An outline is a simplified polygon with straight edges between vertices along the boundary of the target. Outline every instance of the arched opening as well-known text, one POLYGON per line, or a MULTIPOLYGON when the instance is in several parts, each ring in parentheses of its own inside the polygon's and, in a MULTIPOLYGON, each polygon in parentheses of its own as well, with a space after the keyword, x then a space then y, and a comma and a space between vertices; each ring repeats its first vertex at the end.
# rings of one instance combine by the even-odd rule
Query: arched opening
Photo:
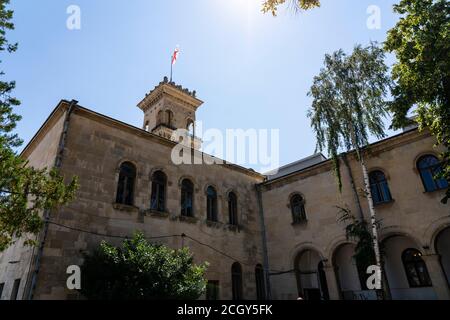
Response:
POLYGON ((184 179, 182 182, 181 187, 181 216, 189 217, 193 217, 194 215, 193 204, 194 186, 192 182, 188 179, 184 179))
POLYGON ((420 158, 417 162, 417 167, 420 173, 423 184, 426 192, 432 192, 437 190, 444 189, 448 187, 448 183, 445 179, 436 177, 442 172, 442 167, 440 162, 436 156, 430 155, 425 155, 420 158))
POLYGON ((383 241, 383 245, 385 254, 385 271, 391 294, 392 299, 397 300, 408 300, 437 299, 435 292, 431 284, 425 262, 423 261, 421 252, 415 241, 409 237, 402 235, 395 235, 383 241))
POLYGON ((234 192, 230 192, 228 196, 228 200, 229 220, 229 224, 232 225, 238 225, 237 203, 237 197, 235 193, 234 192))
POLYGON ((446 276, 447 282, 450 287, 450 227, 447 227, 447 228, 441 231, 436 238, 435 243, 436 252, 440 255, 440 260, 442 268, 446 276))
POLYGON ((156 171, 152 177, 152 182, 151 205, 151 209, 156 211, 165 212, 166 196, 167 176, 161 171, 156 171))
POLYGON ((120 165, 119 179, 117 187, 116 199, 116 203, 127 205, 133 205, 134 201, 134 190, 136 175, 136 167, 130 162, 125 162, 120 165))
POLYGON ((333 257, 333 264, 341 293, 341 297, 345 300, 377 300, 376 292, 372 290, 366 290, 365 279, 362 275, 365 274, 365 268, 358 266, 354 257, 355 253, 355 245, 351 243, 347 243, 338 247, 335 251, 333 257))
POLYGON ((294 194, 290 199, 290 204, 293 222, 293 224, 298 224, 306 222, 307 218, 306 219, 305 203, 304 198, 299 194, 294 194))
POLYGON ((232 296, 233 300, 242 300, 243 298, 243 292, 242 273, 242 269, 241 265, 237 262, 234 262, 231 269, 232 279, 232 296))
POLYGON ((144 128, 144 130, 148 132, 149 130, 149 121, 145 121, 144 128))
POLYGON ((160 110, 157 115, 157 126, 162 124, 163 122, 163 112, 164 111, 160 110))
POLYGON ((261 264, 258 264, 255 268, 255 280, 256 286, 257 300, 265 300, 266 298, 265 281, 264 270, 261 264))
POLYGON ((210 186, 207 189, 206 193, 207 199, 207 220, 210 221, 217 222, 218 220, 217 207, 217 193, 214 187, 210 186))
POLYGON ((373 171, 369 174, 370 186, 374 204, 379 204, 389 202, 392 200, 391 194, 385 174, 379 170, 373 171))
POLYGON ((169 110, 166 110, 165 113, 165 124, 169 127, 173 127, 173 112, 169 110))
POLYGON ((189 134, 189 135, 193 136, 194 134, 194 124, 193 120, 189 119, 188 121, 187 119, 187 123, 186 128, 189 134))
POLYGON ((306 300, 326 300, 328 297, 328 287, 324 271, 323 270, 323 263, 319 253, 313 250, 305 250, 298 255, 295 261, 295 269, 299 296, 306 300))

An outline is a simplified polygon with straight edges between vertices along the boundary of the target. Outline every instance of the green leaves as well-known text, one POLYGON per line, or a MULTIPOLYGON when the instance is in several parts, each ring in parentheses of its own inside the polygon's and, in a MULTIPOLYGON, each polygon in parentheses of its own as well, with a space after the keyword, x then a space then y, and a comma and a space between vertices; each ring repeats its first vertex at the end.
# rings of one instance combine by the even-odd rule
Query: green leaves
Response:
POLYGON ((204 275, 208 264, 198 265, 193 264, 193 257, 188 248, 177 250, 171 249, 163 245, 148 243, 142 233, 138 233, 130 240, 123 241, 122 247, 115 247, 103 241, 100 246, 92 255, 87 255, 82 269, 82 288, 81 292, 87 299, 106 300, 139 300, 162 299, 186 299, 191 300, 198 299, 206 287, 204 275))
MULTIPOLYGON (((400 128, 408 123, 407 113, 417 106, 417 120, 422 129, 428 129, 437 139, 438 144, 442 144, 446 149, 442 156, 444 170, 443 175, 450 182, 450 39, 450 3, 446 0, 402 0, 399 4, 394 6, 394 11, 402 16, 396 26, 389 31, 384 50, 395 53, 397 60, 392 71, 392 76, 395 81, 393 92, 394 99, 390 106, 393 116, 393 128, 400 128)), ((450 195, 450 191, 447 191, 447 197, 442 201, 446 203, 450 195)))
POLYGON ((62 177, 54 170, 48 171, 44 169, 38 170, 28 167, 26 162, 12 151, 0 145, 0 252, 4 250, 17 239, 23 236, 27 237, 26 242, 30 244, 34 234, 39 232, 43 224, 42 217, 43 210, 49 210, 65 204, 72 200, 78 187, 77 179, 75 177, 67 186, 64 182, 62 177))
MULTIPOLYGON (((295 9, 304 10, 308 10, 312 9, 316 7, 320 7, 320 1, 318 0, 290 0, 291 4, 295 9)), ((262 10, 264 13, 271 12, 273 16, 276 16, 277 14, 278 7, 286 3, 286 0, 266 0, 263 4, 263 8, 262 10)))
MULTIPOLYGON (((14 149, 22 144, 22 140, 14 132, 17 122, 21 120, 20 116, 14 113, 14 107, 20 106, 20 101, 10 95, 15 87, 15 82, 0 81, 0 252, 5 250, 19 238, 25 237, 25 245, 35 245, 34 235, 40 231, 43 225, 42 216, 44 210, 50 210, 67 203, 74 198, 77 187, 77 178, 65 185, 63 177, 58 174, 56 170, 37 170, 29 167, 27 162, 15 153, 14 149)), ((10 44, 6 38, 6 31, 15 28, 11 22, 13 11, 5 9, 9 1, 0 1, 0 54, 14 52, 17 48, 17 44, 10 44)), ((4 76, 4 72, 0 72, 0 77, 4 76)))
POLYGON ((316 134, 317 140, 317 148, 320 152, 327 148, 329 156, 334 160, 336 174, 338 178, 339 189, 341 186, 338 154, 342 151, 359 150, 369 144, 369 136, 373 135, 378 138, 385 137, 383 120, 387 114, 386 96, 391 85, 391 81, 387 74, 388 69, 384 62, 384 51, 374 43, 364 48, 358 44, 351 55, 347 55, 341 50, 325 56, 324 67, 314 79, 313 84, 308 95, 313 98, 312 106, 308 112, 312 127, 316 134))

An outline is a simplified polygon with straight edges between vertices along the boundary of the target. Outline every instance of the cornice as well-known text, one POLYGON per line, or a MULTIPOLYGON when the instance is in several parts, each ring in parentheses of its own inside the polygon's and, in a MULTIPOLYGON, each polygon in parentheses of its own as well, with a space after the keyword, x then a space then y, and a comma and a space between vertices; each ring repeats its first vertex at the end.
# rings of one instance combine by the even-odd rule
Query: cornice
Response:
POLYGON ((142 101, 138 103, 138 107, 145 112, 159 100, 166 96, 171 98, 185 106, 192 108, 194 111, 203 104, 203 101, 196 98, 196 91, 190 91, 172 82, 168 82, 166 77, 162 82, 146 95, 142 101))
POLYGON ((65 100, 61 100, 48 117, 33 137, 28 143, 25 147, 20 154, 21 157, 25 159, 29 157, 30 154, 34 151, 36 147, 42 140, 48 132, 59 120, 65 113, 69 109, 70 102, 65 100))
MULTIPOLYGON (((370 152, 372 157, 399 147, 405 145, 430 137, 432 135, 427 131, 420 131, 417 129, 413 129, 371 144, 367 148, 363 149, 363 152, 370 152)), ((270 190, 278 186, 304 179, 333 169, 333 164, 331 158, 310 167, 299 170, 281 177, 263 182, 262 185, 266 190, 270 190)), ((347 153, 351 160, 356 159, 356 151, 351 151, 347 153)))

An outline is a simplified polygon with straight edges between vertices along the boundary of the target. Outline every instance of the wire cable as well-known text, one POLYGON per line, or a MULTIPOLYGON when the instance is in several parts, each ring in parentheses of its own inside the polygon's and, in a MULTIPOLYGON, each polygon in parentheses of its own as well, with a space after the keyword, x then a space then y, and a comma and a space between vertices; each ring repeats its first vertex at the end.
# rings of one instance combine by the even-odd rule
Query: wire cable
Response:
MULTIPOLYGON (((202 242, 184 233, 180 234, 156 236, 152 237, 143 237, 147 240, 154 240, 170 238, 180 238, 184 239, 185 238, 190 240, 202 246, 204 246, 214 251, 227 258, 237 262, 243 265, 249 266, 253 266, 253 264, 247 263, 240 260, 208 244, 202 242)), ((50 224, 53 225, 70 230, 94 235, 102 237, 113 238, 125 239, 127 240, 131 238, 131 236, 125 236, 110 234, 101 233, 87 230, 76 227, 69 226, 49 220, 46 221, 50 224)), ((270 274, 268 275, 278 275, 286 273, 290 273, 295 270, 284 271, 274 270, 269 270, 270 274)))

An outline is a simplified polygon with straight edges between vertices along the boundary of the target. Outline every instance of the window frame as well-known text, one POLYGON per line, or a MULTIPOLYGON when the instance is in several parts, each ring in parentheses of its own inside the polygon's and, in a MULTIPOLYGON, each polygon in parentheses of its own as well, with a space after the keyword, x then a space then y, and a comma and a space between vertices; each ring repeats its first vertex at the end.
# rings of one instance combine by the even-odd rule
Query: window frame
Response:
POLYGON ((0 284, 0 300, 2 300, 3 290, 4 292, 5 283, 3 282, 1 283, 0 284))
POLYGON ((238 210, 238 201, 236 193, 234 191, 230 191, 228 194, 228 208, 229 220, 228 220, 230 225, 237 226, 239 225, 238 210))
POLYGON ((20 289, 21 279, 19 278, 20 279, 15 279, 13 285, 10 298, 11 301, 17 300, 19 291, 20 289))
POLYGON ((116 190, 116 198, 115 202, 118 204, 132 206, 134 205, 135 191, 135 186, 137 178, 137 169, 135 164, 129 161, 123 161, 119 167, 119 175, 116 190), (132 170, 128 173, 125 171, 129 169, 132 170), (129 168, 125 168, 126 165, 129 168))
POLYGON ((266 294, 266 287, 264 269, 262 265, 258 263, 255 267, 255 274, 256 294, 256 299, 259 301, 263 301, 267 299, 266 294))
POLYGON ((194 188, 195 188, 193 183, 190 179, 186 178, 181 181, 181 196, 180 203, 181 201, 180 215, 184 217, 194 217, 194 188), (189 212, 189 208, 185 205, 186 201, 186 198, 190 198, 190 215, 189 212))
POLYGON ((306 212, 305 203, 306 203, 305 199, 303 195, 299 193, 294 193, 296 194, 291 195, 289 201, 289 206, 291 210, 292 222, 293 220, 292 224, 295 225, 306 223, 308 220, 306 212), (300 209, 300 213, 295 212, 295 210, 298 205, 300 209), (299 198, 301 200, 299 201, 294 201, 299 198))
POLYGON ((236 301, 243 300, 243 278, 242 267, 240 263, 235 261, 232 265, 231 269, 232 283, 232 300, 236 301))
POLYGON ((167 175, 161 170, 156 170, 152 175, 152 186, 150 204, 150 209, 159 212, 166 212, 167 190, 167 175), (155 205, 155 199, 158 199, 155 205))
POLYGON ((427 266, 425 262, 422 257, 422 253, 418 249, 412 248, 407 248, 402 252, 401 259, 410 288, 416 288, 433 287, 432 283, 427 266), (406 261, 406 254, 412 251, 416 253, 419 253, 420 257, 415 260, 406 261), (412 265, 414 270, 417 275, 417 278, 420 283, 417 284, 413 279, 413 277, 410 272, 409 265, 412 265), (421 265, 425 273, 419 272, 421 265), (420 276, 421 273, 424 276, 420 276))
POLYGON ((369 173, 369 180, 370 188, 372 195, 373 205, 379 205, 391 202, 393 201, 392 193, 391 193, 387 177, 385 173, 381 170, 377 169, 373 170, 369 173), (374 174, 380 174, 382 177, 382 179, 374 179, 374 174), (376 194, 379 199, 374 198, 376 194), (376 193, 374 192, 374 188, 376 188, 376 193))
POLYGON ((220 281, 216 280, 208 280, 205 295, 205 299, 208 301, 215 301, 220 300, 220 281))
POLYGON ((218 222, 218 196, 216 188, 215 188, 211 185, 207 187, 206 192, 206 205, 207 221, 214 222, 218 222))
POLYGON ((418 171, 421 178, 422 184, 426 193, 430 193, 442 190, 444 190, 449 187, 449 183, 444 178, 438 179, 435 178, 436 173, 435 170, 439 168, 439 172, 443 169, 442 166, 442 162, 440 162, 438 157, 433 154, 424 154, 417 159, 416 163, 416 167, 418 171), (426 167, 421 167, 421 162, 427 158, 434 158, 438 162, 434 165, 429 165, 426 167), (425 173, 431 176, 431 181, 433 185, 433 189, 429 189, 425 179, 425 173), (446 186, 440 187, 438 184, 439 179, 445 181, 446 186))

